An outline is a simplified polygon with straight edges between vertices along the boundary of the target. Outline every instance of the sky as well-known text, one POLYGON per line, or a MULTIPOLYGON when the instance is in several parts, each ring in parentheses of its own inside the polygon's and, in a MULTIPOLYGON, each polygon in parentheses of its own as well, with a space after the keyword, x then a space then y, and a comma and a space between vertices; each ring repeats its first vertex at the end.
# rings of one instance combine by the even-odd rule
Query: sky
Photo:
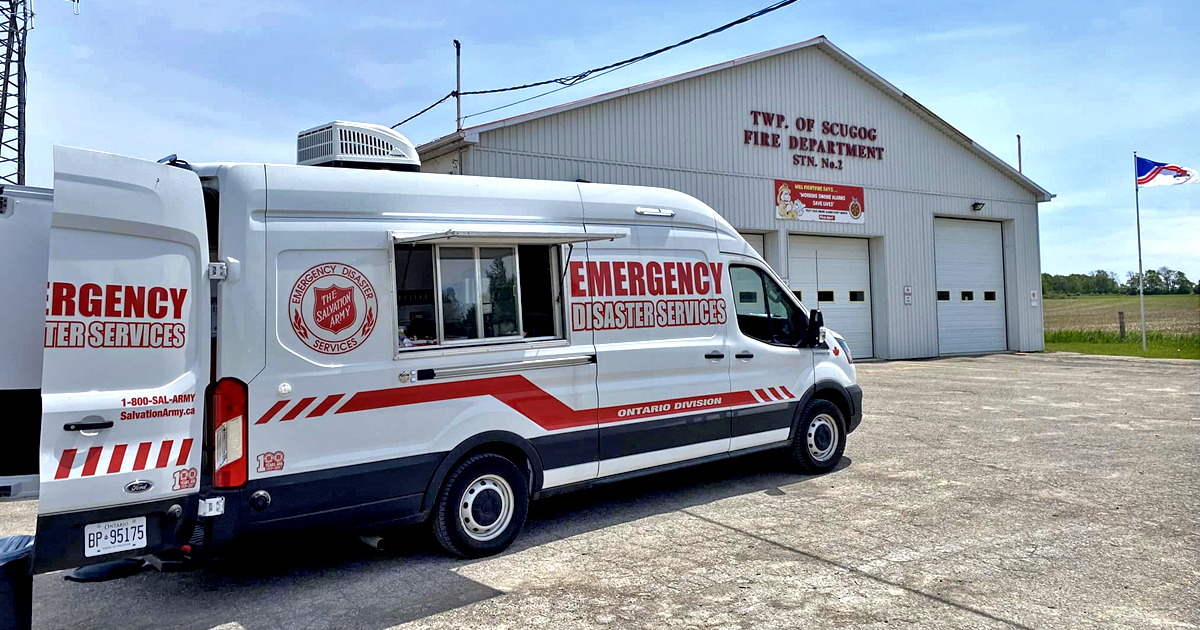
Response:
MULTIPOLYGON (((394 1, 208 0, 199 3, 150 0, 82 0, 77 16, 66 0, 40 0, 28 45, 27 183, 49 187, 53 178, 52 145, 61 143, 156 160, 173 152, 190 161, 295 162, 295 133, 335 119, 395 124, 449 92, 454 86, 453 38, 463 41, 464 90, 487 89, 568 75, 668 45, 765 7, 771 0, 550 1, 394 1)), ((539 109, 822 35, 1002 159, 1016 164, 1015 134, 1022 134, 1024 173, 1058 197, 1040 206, 1042 268, 1047 273, 1126 272, 1137 268, 1132 151, 1150 159, 1200 168, 1200 1, 1145 2, 1012 0, 1001 3, 904 0, 803 0, 763 18, 583 84, 501 111, 470 118, 468 125, 539 109)), ((1200 185, 1144 189, 1140 196, 1145 268, 1172 267, 1200 281, 1200 185)), ((455 112, 452 100, 400 129, 418 144, 453 131, 455 112)), ((517 100, 511 95, 464 97, 464 115, 517 100)))

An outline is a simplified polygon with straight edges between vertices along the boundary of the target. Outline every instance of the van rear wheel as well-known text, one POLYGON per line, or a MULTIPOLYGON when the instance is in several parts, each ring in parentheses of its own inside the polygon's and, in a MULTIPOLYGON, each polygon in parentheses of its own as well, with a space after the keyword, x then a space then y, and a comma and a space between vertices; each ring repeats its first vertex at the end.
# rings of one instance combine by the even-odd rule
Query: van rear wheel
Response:
POLYGON ((844 417, 840 409, 832 402, 822 399, 812 399, 804 409, 790 451, 790 457, 794 465, 804 474, 820 474, 832 470, 841 460, 845 447, 846 438, 844 417))
POLYGON ((490 452, 472 456, 459 463, 447 477, 439 493, 431 523, 434 534, 440 544, 449 552, 464 557, 483 557, 501 552, 515 540, 523 527, 528 511, 529 496, 527 479, 518 466, 505 457, 490 452))

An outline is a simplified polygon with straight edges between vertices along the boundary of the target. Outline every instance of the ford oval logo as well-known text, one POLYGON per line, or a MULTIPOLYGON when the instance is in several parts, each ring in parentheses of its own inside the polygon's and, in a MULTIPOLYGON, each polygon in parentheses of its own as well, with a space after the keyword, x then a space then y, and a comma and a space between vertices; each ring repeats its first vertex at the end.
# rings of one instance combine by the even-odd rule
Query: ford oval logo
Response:
POLYGON ((146 480, 135 480, 125 485, 124 491, 128 493, 142 493, 148 491, 153 487, 153 482, 146 480))

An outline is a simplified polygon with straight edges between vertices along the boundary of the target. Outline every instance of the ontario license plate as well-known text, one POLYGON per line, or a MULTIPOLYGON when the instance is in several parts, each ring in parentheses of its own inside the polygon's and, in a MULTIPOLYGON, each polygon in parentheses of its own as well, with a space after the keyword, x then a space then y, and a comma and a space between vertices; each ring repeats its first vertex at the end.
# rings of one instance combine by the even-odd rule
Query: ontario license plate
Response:
POLYGON ((91 524, 85 526, 84 552, 86 557, 90 557, 146 547, 146 517, 140 516, 125 519, 91 524))

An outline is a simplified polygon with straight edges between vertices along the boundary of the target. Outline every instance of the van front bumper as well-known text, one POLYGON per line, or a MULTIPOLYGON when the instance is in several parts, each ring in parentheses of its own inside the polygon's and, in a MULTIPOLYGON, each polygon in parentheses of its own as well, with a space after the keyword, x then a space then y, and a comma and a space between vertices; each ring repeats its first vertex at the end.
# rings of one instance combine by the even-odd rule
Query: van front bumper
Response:
POLYGON ((859 385, 855 384, 845 388, 850 400, 851 413, 848 419, 847 433, 853 432, 861 423, 863 417, 862 404, 862 389, 859 385))

